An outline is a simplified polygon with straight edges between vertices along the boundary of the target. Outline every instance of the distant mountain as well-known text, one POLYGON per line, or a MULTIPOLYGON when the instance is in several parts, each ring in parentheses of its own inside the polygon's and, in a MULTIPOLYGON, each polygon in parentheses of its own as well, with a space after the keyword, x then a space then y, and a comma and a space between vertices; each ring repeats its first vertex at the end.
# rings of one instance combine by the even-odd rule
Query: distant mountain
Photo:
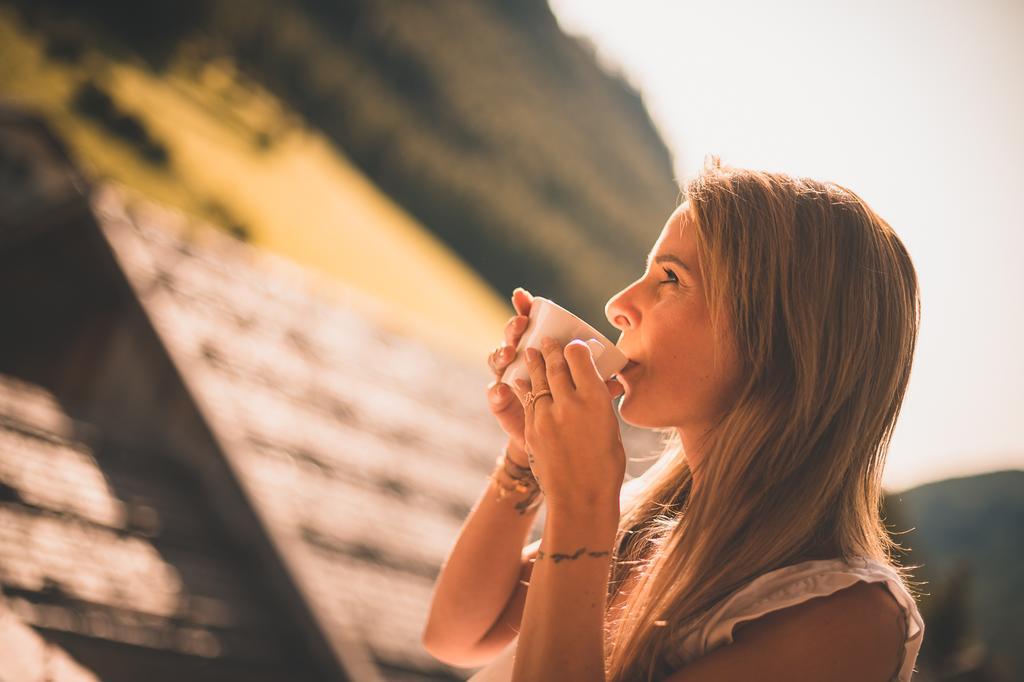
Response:
MULTIPOLYGON (((891 496, 888 505, 898 508, 902 523, 910 523, 914 530, 897 538, 914 549, 907 561, 912 564, 925 563, 923 574, 936 583, 923 589, 929 593, 963 569, 967 578, 966 596, 968 624, 992 652, 1012 664, 1012 679, 1024 679, 1024 653, 1021 648, 1024 637, 1024 492, 1024 471, 1008 470, 926 484, 891 496)), ((925 645, 929 640, 926 622, 925 645)))
MULTIPOLYGON (((505 299, 518 284, 566 304, 609 334, 615 333, 602 312, 607 298, 642 272, 644 257, 679 197, 669 151, 654 127, 638 91, 618 76, 604 71, 588 45, 562 33, 545 0, 489 0, 439 3, 390 0, 156 0, 142 4, 125 0, 9 0, 29 26, 48 37, 47 54, 72 61, 96 45, 125 59, 142 58, 158 72, 184 51, 202 60, 229 58, 251 78, 289 104, 310 126, 323 131, 381 188, 472 266, 505 299)), ((161 155, 160 139, 139 138, 150 155, 161 155)))

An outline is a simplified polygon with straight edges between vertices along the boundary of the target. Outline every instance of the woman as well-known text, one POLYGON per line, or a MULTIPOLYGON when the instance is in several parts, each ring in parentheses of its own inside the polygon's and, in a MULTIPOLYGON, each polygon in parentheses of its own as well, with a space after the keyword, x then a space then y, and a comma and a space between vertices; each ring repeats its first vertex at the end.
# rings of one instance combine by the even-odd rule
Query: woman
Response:
MULTIPOLYGON (((633 361, 616 378, 603 383, 584 344, 548 345, 529 364, 532 386, 517 385, 514 399, 497 381, 489 387, 490 408, 511 438, 488 487, 472 511, 438 579, 423 640, 428 652, 456 666, 488 665, 473 680, 669 680, 676 682, 723 680, 909 680, 924 633, 905 568, 895 565, 892 542, 880 517, 881 477, 888 444, 907 387, 920 316, 917 281, 911 260, 895 232, 854 193, 836 184, 724 166, 712 156, 662 230, 642 277, 608 301, 606 316, 622 333, 616 345, 633 361), (621 395, 619 414, 626 423, 666 433, 666 448, 651 469, 623 486, 625 458, 612 401, 621 395), (548 504, 542 539, 523 549, 540 498, 548 504)), ((518 288, 504 346, 491 355, 490 365, 500 376, 522 334, 531 296, 518 288)))

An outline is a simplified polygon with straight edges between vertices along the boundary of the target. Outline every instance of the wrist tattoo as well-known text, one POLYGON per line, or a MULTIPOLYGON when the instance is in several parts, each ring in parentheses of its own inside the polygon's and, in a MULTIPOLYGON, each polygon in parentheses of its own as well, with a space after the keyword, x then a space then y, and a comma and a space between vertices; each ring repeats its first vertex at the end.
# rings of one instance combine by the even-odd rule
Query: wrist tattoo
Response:
POLYGON ((539 487, 534 487, 530 495, 526 498, 516 503, 515 508, 520 516, 522 516, 535 510, 539 507, 539 502, 537 498, 541 491, 540 491, 539 487))
POLYGON ((572 554, 554 553, 546 553, 542 550, 538 549, 538 553, 536 559, 540 560, 546 557, 546 556, 555 561, 556 564, 564 560, 575 560, 585 553, 589 556, 596 557, 608 556, 611 551, 587 551, 585 547, 582 547, 572 554))

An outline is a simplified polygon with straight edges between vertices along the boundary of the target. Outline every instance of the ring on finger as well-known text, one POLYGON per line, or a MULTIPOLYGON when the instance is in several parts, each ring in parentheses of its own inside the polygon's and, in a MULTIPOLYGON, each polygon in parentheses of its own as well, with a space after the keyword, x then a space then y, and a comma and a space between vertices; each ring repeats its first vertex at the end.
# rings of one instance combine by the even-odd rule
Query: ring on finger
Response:
POLYGON ((497 367, 497 360, 501 355, 503 351, 504 346, 499 346, 492 352, 488 359, 488 363, 492 371, 499 374, 503 371, 497 367))
POLYGON ((552 395, 552 392, 548 389, 544 388, 537 391, 530 391, 525 395, 523 403, 524 403, 524 411, 533 405, 534 402, 539 398, 546 395, 552 395))

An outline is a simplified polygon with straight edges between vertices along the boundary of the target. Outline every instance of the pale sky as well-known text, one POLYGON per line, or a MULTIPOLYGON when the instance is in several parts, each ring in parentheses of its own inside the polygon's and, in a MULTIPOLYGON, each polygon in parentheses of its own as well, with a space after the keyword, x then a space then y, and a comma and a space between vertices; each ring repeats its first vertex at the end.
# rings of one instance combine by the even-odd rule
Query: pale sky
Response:
MULTIPOLYGON (((922 293, 922 325, 910 385, 889 455, 884 486, 892 492, 933 480, 1005 468, 1024 468, 1024 266, 1024 212, 1020 206, 1024 191, 1024 2, 1013 0, 805 2, 549 0, 565 32, 590 38, 604 64, 621 73, 642 92, 646 105, 674 155, 677 180, 692 176, 708 152, 720 155, 724 163, 831 180, 854 190, 895 228, 915 261, 922 293)), ((652 245, 662 226, 651 225, 652 245)))

